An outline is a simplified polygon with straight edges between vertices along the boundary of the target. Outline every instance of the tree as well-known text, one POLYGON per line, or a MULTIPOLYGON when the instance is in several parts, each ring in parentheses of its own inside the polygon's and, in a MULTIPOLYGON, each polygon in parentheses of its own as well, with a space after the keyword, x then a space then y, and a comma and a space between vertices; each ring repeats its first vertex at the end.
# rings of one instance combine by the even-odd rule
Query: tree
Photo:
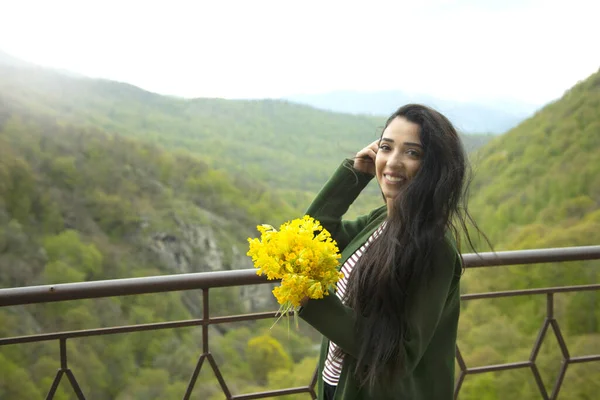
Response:
POLYGON ((280 369, 290 369, 292 363, 290 358, 281 345, 277 340, 269 335, 263 335, 252 338, 248 341, 246 349, 246 357, 251 368, 257 383, 263 386, 267 384, 267 380, 268 374, 272 371, 280 369))

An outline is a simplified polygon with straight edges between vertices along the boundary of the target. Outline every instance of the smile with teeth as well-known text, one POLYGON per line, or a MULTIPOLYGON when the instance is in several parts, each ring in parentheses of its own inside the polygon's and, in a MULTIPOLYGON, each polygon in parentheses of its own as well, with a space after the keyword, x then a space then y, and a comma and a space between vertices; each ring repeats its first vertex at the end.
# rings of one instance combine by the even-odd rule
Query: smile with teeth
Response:
POLYGON ((383 174, 384 179, 385 179, 391 183, 395 183, 402 182, 406 179, 402 176, 394 176, 387 174, 383 174))

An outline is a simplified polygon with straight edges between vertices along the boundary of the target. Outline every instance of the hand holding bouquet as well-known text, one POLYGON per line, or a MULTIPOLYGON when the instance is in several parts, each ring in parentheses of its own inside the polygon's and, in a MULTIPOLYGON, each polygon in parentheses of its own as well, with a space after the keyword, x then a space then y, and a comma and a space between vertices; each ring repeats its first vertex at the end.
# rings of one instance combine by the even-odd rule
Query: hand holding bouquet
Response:
POLYGON ((336 282, 344 275, 336 269, 340 255, 336 242, 332 240, 329 232, 322 227, 319 222, 307 215, 300 219, 296 219, 282 224, 279 231, 269 225, 261 225, 256 228, 262 234, 260 239, 248 239, 250 245, 247 255, 251 256, 258 275, 266 275, 269 280, 281 279, 281 285, 274 289, 273 293, 280 305, 279 313, 286 316, 292 311, 296 311, 300 306, 300 302, 306 297, 313 299, 319 299, 329 294, 329 289, 335 287, 336 282))

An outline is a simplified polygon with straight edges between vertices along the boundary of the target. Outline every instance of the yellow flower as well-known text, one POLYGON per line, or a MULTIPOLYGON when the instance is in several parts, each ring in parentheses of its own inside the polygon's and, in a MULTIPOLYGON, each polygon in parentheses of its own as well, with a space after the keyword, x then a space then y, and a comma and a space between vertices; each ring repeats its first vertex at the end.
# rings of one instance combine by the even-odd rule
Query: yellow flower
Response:
POLYGON ((295 219, 282 224, 278 230, 267 224, 260 225, 256 228, 261 234, 261 238, 248 238, 249 248, 248 254, 252 259, 258 275, 266 275, 269 280, 279 279, 282 283, 273 290, 273 294, 281 306, 279 311, 280 315, 287 315, 292 311, 297 311, 303 298, 319 299, 329 294, 329 292, 343 276, 338 270, 340 254, 336 243, 331 237, 330 233, 321 226, 320 222, 307 215, 302 218, 295 219))

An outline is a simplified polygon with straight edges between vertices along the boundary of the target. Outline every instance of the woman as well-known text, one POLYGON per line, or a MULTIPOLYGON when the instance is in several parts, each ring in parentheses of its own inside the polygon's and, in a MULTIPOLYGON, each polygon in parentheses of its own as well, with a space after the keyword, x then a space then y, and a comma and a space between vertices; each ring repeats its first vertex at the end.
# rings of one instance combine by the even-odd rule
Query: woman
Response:
POLYGON ((327 183, 306 213, 319 220, 337 242, 342 254, 341 262, 344 278, 337 284, 337 292, 318 300, 305 300, 298 315, 324 335, 319 366, 318 399, 375 399, 445 400, 453 398, 456 335, 459 316, 459 281, 462 271, 461 257, 456 245, 458 230, 454 224, 458 222, 468 236, 465 221, 470 218, 462 202, 466 186, 466 159, 460 139, 452 125, 442 114, 424 106, 411 104, 400 108, 388 119, 380 139, 358 152, 354 160, 346 160, 327 183), (387 204, 353 221, 342 221, 342 217, 359 194, 375 175, 387 204))

